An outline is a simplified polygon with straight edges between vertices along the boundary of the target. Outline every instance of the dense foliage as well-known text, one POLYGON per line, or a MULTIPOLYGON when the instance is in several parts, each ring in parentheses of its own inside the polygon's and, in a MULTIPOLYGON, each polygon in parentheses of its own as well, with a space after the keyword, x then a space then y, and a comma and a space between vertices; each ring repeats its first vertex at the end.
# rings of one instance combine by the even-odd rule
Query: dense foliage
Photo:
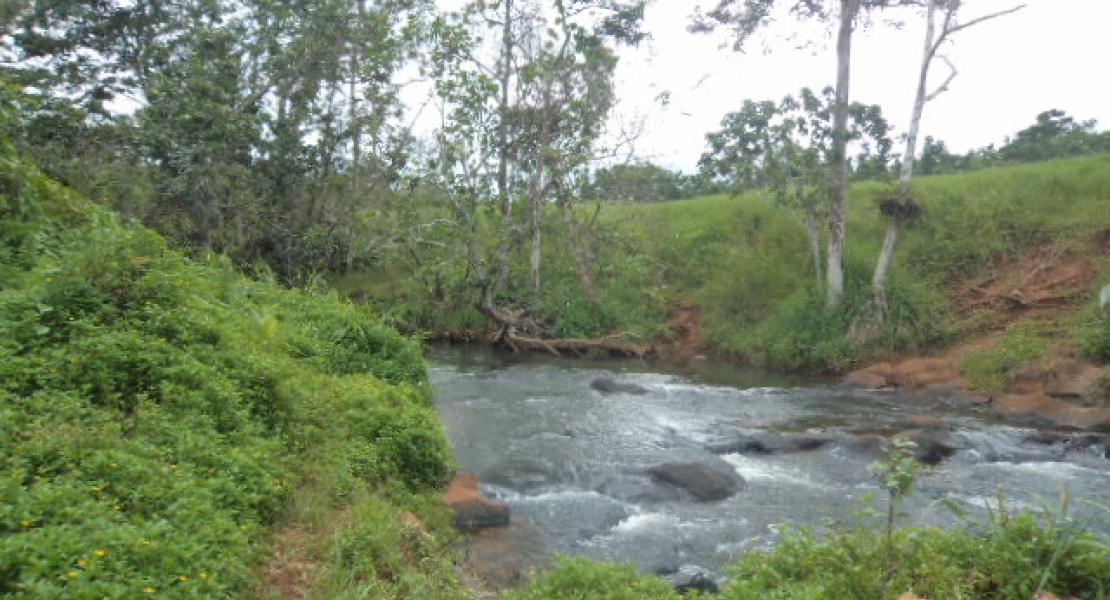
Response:
MULTIPOLYGON (((306 480, 324 491, 321 503, 352 502, 387 484, 415 497, 441 486, 449 473, 450 451, 431 405, 419 345, 393 332, 369 311, 323 291, 291 292, 241 276, 222 258, 197 263, 168 248, 161 237, 146 229, 122 225, 117 218, 48 179, 5 147, 0 164, 0 471, 0 594, 39 598, 227 597, 253 587, 252 568, 269 527, 280 520, 306 480)), ((395 519, 403 507, 376 501, 377 519, 395 519)))
POLYGON ((846 598, 883 600, 909 591, 923 598, 1008 599, 1033 598, 1041 589, 1068 597, 1103 599, 1110 595, 1110 550, 1105 543, 1083 532, 1077 524, 1052 517, 1039 517, 1029 514, 1014 516, 1000 512, 987 524, 946 530, 931 528, 909 528, 897 530, 889 543, 876 528, 863 527, 834 531, 822 537, 805 530, 789 532, 774 549, 746 554, 733 569, 731 582, 720 596, 726 600, 785 599, 828 600, 846 598))

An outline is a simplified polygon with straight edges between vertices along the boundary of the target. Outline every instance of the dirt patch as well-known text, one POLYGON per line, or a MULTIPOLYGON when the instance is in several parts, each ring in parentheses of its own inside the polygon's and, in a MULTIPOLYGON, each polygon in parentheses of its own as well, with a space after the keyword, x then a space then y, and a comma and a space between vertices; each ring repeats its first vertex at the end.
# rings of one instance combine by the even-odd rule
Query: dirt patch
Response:
POLYGON ((1041 313, 1058 311, 1089 295, 1099 269, 1092 258, 1046 246, 1042 246, 996 262, 988 274, 968 285, 963 283, 951 290, 952 304, 955 314, 986 316, 986 326, 995 328, 1002 327, 1017 320, 1041 313))
POLYGON ((307 525, 295 523, 278 532, 272 541, 273 553, 264 570, 261 597, 267 600, 298 600, 306 597, 315 576, 323 566, 315 551, 319 534, 307 525))
POLYGON ((666 323, 670 333, 667 342, 667 353, 681 358, 690 359, 702 352, 701 317, 699 310, 691 305, 683 305, 676 310, 666 323))
MULTIPOLYGON (((863 387, 909 391, 931 400, 956 397, 973 403, 990 404, 992 413, 1000 418, 1027 425, 1042 427, 1060 426, 1099 429, 1110 427, 1110 408, 1105 408, 1106 398, 1100 382, 1109 369, 1078 359, 1071 339, 1057 339, 1051 345, 1048 359, 1019 365, 1007 373, 1003 393, 995 394, 974 388, 962 372, 963 360, 969 353, 995 346, 1009 326, 1022 321, 1055 322, 1089 298, 1098 272, 1097 259, 1048 247, 1038 247, 1018 255, 997 261, 989 274, 970 285, 962 284, 949 290, 953 312, 987 332, 929 357, 911 357, 875 363, 847 375, 845 382, 863 387)), ((1110 232, 1108 228, 1094 237, 1095 245, 1110 252, 1110 232)))

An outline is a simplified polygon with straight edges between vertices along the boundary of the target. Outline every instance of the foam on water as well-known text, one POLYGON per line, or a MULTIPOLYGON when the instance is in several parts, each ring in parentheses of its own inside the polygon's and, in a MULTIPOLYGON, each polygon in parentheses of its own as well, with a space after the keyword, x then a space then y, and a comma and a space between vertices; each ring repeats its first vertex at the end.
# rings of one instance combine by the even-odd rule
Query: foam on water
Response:
POLYGON ((613 528, 613 532, 624 533, 628 533, 647 528, 655 528, 663 526, 682 526, 681 521, 673 514, 655 512, 647 513, 640 512, 633 514, 619 523, 613 528))
POLYGON ((763 480, 785 482, 815 487, 825 487, 825 484, 818 483, 805 476, 800 470, 779 466, 766 461, 755 459, 738 453, 721 455, 722 459, 731 464, 740 475, 748 480, 763 480))

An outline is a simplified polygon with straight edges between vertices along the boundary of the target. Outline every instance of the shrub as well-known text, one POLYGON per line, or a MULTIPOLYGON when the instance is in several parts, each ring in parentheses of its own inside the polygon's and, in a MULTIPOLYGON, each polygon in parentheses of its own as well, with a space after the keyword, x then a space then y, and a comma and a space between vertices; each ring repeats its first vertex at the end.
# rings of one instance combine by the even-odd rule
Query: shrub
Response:
MULTIPOLYGON (((450 470, 450 451, 431 406, 419 345, 387 328, 373 312, 326 293, 290 291, 244 278, 221 259, 188 261, 148 230, 121 225, 116 218, 74 197, 9 152, 0 165, 0 221, 5 237, 0 257, 0 500, 0 594, 49 598, 223 598, 250 590, 260 541, 288 506, 291 493, 306 477, 330 493, 327 502, 367 496, 373 488, 388 485, 413 492, 443 485, 450 470)), ((372 516, 382 516, 387 500, 379 499, 372 516)))
POLYGON ((968 379, 975 387, 1000 393, 1005 388, 1005 376, 1008 371, 1022 363, 1039 359, 1045 356, 1047 345, 1044 339, 1040 337, 1031 323, 1019 323, 1009 328, 1001 339, 993 346, 987 349, 970 352, 964 358, 961 367, 968 379))
POLYGON ((722 600, 788 599, 813 600, 852 598, 860 600, 885 600, 909 591, 926 598, 1005 599, 1032 598, 1041 587, 1067 597, 1104 599, 1110 591, 1110 547, 1065 520, 1028 514, 1013 517, 999 512, 988 525, 946 530, 933 528, 906 528, 895 531, 889 547, 881 538, 881 529, 863 527, 833 531, 821 538, 806 530, 791 531, 770 551, 749 553, 732 569, 730 582, 721 595, 722 600))
POLYGON ((657 577, 641 575, 632 564, 620 565, 590 561, 585 559, 564 557, 558 560, 554 568, 536 577, 523 588, 506 596, 506 600, 585 600, 589 599, 620 600, 679 600, 679 596, 668 583, 657 577))

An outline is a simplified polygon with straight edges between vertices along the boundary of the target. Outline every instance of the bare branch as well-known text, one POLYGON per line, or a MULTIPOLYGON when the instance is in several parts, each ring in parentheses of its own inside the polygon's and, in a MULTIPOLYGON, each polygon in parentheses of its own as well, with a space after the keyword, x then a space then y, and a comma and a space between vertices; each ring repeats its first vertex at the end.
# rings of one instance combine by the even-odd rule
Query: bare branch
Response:
POLYGON ((955 33, 986 21, 1014 13, 1025 8, 1026 4, 1021 4, 1011 8, 982 16, 950 28, 943 32, 941 37, 955 33))
POLYGON ((943 83, 931 93, 925 97, 924 102, 930 102, 942 93, 948 91, 948 87, 958 74, 958 72, 953 63, 944 55, 939 55, 936 57, 940 59, 950 68, 950 73, 943 83))

